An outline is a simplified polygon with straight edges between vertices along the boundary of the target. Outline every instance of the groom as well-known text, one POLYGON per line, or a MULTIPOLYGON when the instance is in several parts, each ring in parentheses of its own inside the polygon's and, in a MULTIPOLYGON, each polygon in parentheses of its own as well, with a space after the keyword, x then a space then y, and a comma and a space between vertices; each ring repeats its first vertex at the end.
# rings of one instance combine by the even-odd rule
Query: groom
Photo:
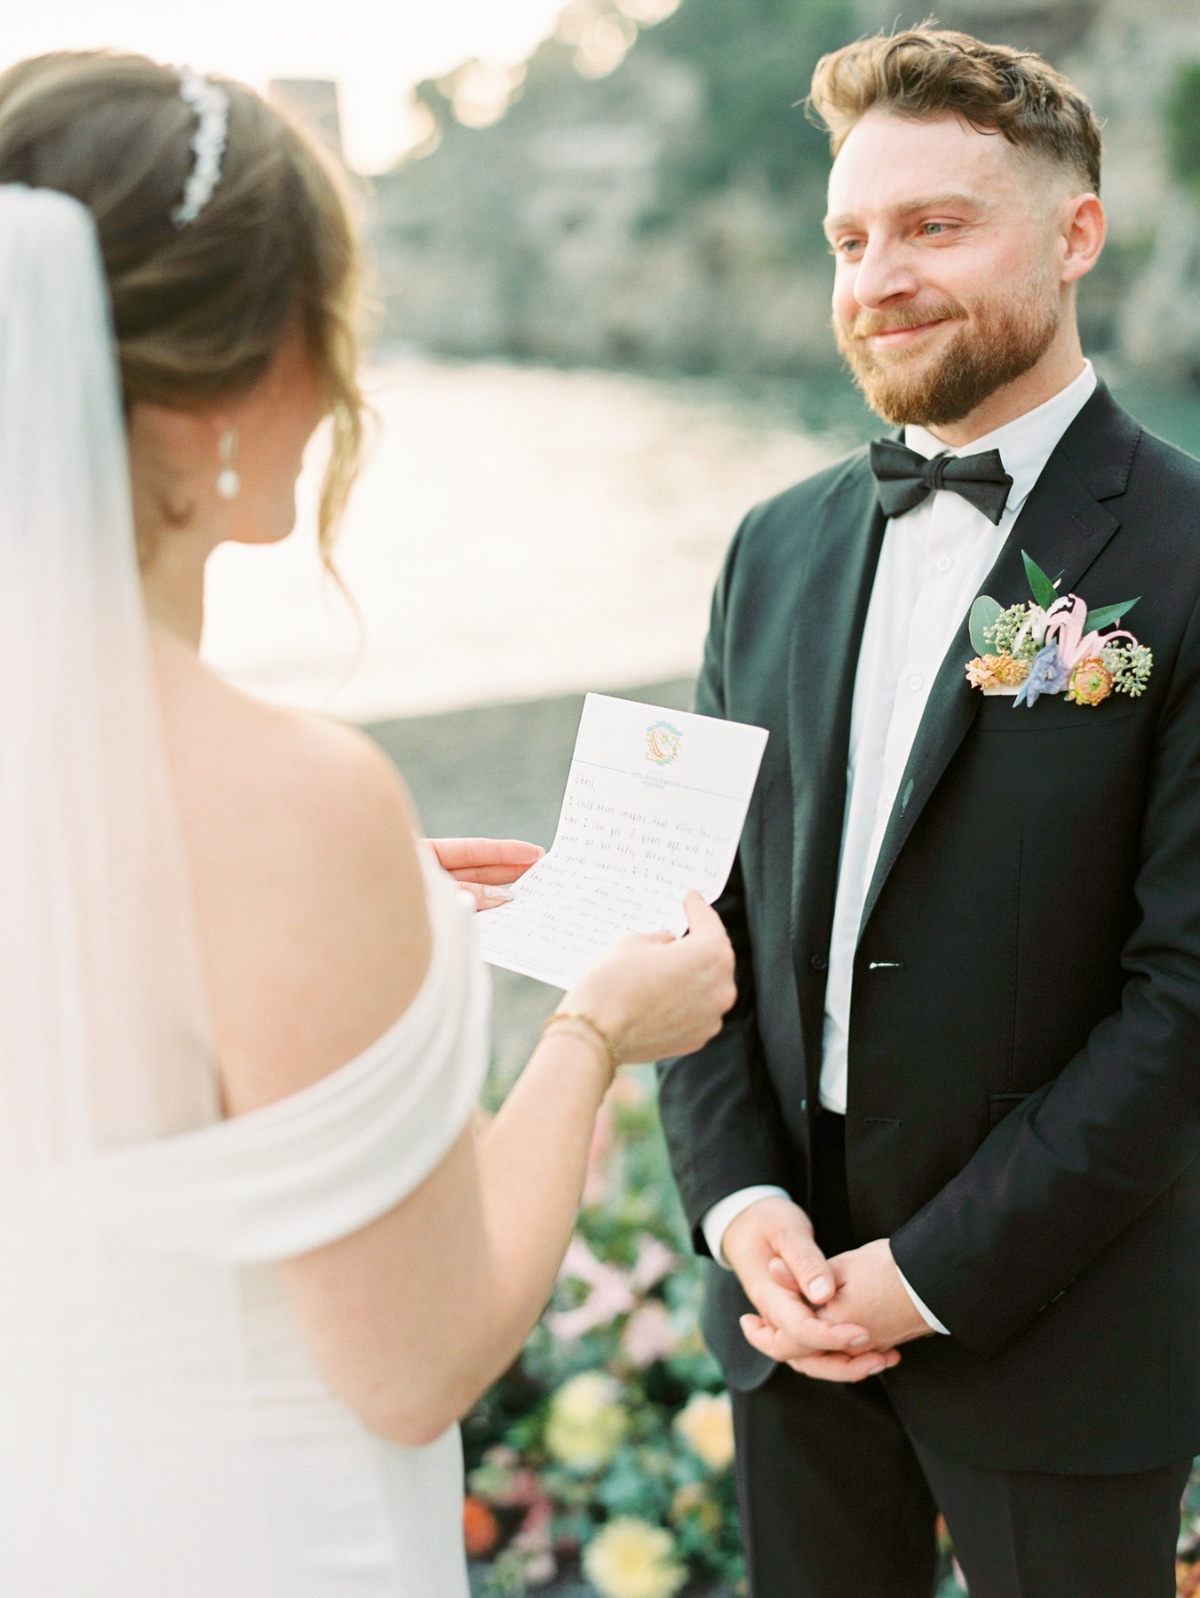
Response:
POLYGON ((697 708, 771 730, 763 771, 722 913, 739 953, 739 1006, 711 1045, 663 1067, 661 1111, 697 1248, 712 1255, 705 1328, 734 1392, 740 1499, 753 1598, 930 1598, 937 1510, 944 1513, 973 1598, 1170 1598, 1180 1492, 1200 1443, 1200 465, 1144 432, 1097 381, 1079 346, 1075 292, 1103 248, 1098 121, 1082 96, 1037 57, 927 28, 854 44, 819 64, 812 92, 835 149, 826 231, 836 261, 833 329, 872 408, 900 430, 750 512, 738 532, 717 589, 697 708), (971 686, 968 612, 980 592, 1006 608, 1032 599, 1023 553, 1089 607, 1139 600, 1122 622, 1154 655, 1143 694, 1116 693, 1103 665, 1058 679, 1031 705, 971 686))

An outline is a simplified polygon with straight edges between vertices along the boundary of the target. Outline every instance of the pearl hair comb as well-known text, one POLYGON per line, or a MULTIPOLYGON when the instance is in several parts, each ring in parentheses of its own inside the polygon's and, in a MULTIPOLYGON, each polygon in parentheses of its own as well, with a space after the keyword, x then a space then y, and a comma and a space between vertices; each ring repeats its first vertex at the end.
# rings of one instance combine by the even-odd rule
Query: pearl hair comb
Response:
POLYGON ((197 113, 198 125, 191 142, 194 164, 185 187, 182 201, 170 214, 177 228, 182 228, 194 221, 210 201, 221 176, 221 164, 227 141, 229 97, 225 90, 189 68, 180 70, 180 92, 182 99, 197 113))

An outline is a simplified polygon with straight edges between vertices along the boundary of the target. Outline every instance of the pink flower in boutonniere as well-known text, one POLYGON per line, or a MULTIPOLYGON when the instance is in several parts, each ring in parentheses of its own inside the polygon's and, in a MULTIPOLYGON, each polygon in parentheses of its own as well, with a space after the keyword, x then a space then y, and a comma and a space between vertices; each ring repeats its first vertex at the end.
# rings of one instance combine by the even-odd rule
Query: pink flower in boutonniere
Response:
POLYGON ((970 640, 981 653, 966 666, 968 683, 986 693, 1012 695, 1015 705, 1033 706, 1040 696, 1065 694, 1069 702, 1096 706, 1116 692, 1136 697, 1146 688, 1153 666, 1153 654, 1128 631, 1115 625, 1138 601, 1132 600, 1091 610, 1077 594, 1058 595, 1056 585, 1027 554, 1023 554, 1033 600, 1003 608, 987 595, 977 598, 970 615, 970 640))

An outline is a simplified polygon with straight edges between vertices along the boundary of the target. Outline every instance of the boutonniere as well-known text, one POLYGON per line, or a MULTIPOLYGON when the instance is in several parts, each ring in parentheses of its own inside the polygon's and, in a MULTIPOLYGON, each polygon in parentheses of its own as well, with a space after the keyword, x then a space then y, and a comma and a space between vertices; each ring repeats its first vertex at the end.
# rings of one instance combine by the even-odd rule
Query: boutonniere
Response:
POLYGON ((1153 667, 1153 652, 1117 623, 1138 603, 1137 599, 1092 610, 1075 593, 1059 597, 1056 585, 1027 553, 1022 552, 1033 600, 1005 608, 988 596, 977 597, 968 620, 972 645, 980 652, 966 667, 968 682, 986 694, 1014 696, 1014 705, 1032 706, 1041 695, 1064 695, 1078 705, 1097 705, 1115 692, 1137 697, 1144 691, 1153 667))

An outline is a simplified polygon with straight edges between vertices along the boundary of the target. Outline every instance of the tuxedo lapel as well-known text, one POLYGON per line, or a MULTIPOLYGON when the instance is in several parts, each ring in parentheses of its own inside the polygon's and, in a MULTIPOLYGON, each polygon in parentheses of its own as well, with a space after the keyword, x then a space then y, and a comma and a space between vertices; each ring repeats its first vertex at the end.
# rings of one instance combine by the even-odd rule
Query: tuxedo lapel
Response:
MULTIPOLYGON (((1053 580, 1060 576, 1059 593, 1072 591, 1120 525, 1119 517, 1101 500, 1123 494, 1140 428, 1113 401, 1101 384, 1053 452, 980 590, 1006 606, 1030 599, 1022 555, 1025 550, 1053 580)), ((966 680, 965 667, 975 653, 970 642, 968 621, 965 617, 935 680, 900 786, 865 903, 859 933, 865 930, 886 880, 925 806, 974 720, 982 697, 966 680)), ((1123 596, 1097 595, 1100 604, 1123 596)))
POLYGON ((856 664, 885 526, 872 476, 864 456, 852 462, 830 491, 829 513, 817 523, 810 542, 791 629, 788 670, 788 727, 793 799, 792 921, 794 957, 806 1061, 819 1063, 824 982, 812 959, 825 954, 831 925, 844 816, 851 713, 856 664))

